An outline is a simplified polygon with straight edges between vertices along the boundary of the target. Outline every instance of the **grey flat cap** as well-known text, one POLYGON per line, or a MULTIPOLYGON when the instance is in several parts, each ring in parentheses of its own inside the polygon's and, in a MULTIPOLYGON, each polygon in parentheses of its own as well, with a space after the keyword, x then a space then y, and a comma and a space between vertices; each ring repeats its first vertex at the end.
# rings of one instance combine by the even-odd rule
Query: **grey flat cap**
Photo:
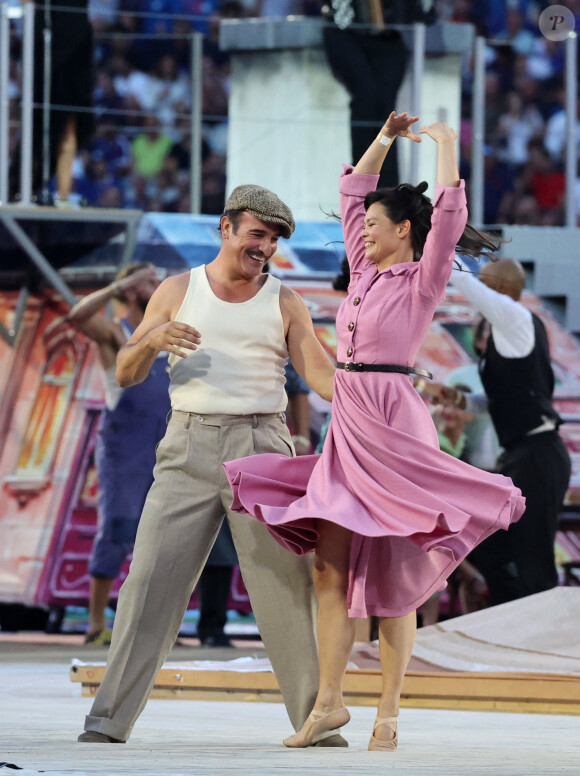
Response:
POLYGON ((281 227, 281 235, 287 240, 295 230, 295 222, 291 210, 270 190, 254 184, 247 184, 236 187, 232 192, 225 205, 225 211, 234 210, 246 211, 257 218, 266 222, 276 224, 281 227))

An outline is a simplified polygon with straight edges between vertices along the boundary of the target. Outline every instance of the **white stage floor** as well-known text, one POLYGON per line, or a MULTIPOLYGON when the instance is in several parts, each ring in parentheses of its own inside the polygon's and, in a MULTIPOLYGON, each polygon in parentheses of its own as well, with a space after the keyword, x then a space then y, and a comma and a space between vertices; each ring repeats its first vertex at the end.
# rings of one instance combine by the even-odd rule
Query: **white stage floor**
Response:
MULTIPOLYGON (((234 773, 238 776, 281 774, 376 776, 384 771, 390 775, 409 774, 416 776, 476 776, 483 773, 498 776, 580 774, 580 722, 577 716, 536 715, 503 713, 402 709, 400 720, 400 748, 396 754, 369 753, 366 749, 375 712, 371 707, 352 707, 352 721, 343 731, 350 743, 350 749, 287 750, 280 741, 291 732, 282 704, 163 700, 151 700, 137 723, 130 741, 124 745, 89 745, 75 743, 91 701, 80 696, 80 686, 71 683, 68 676, 70 649, 63 649, 60 660, 53 646, 33 650, 31 654, 18 655, 19 643, 0 644, 0 717, 2 724, 0 760, 20 766, 22 771, 0 767, 0 776, 44 772, 45 776, 69 776, 94 775, 211 776, 234 773)), ((80 645, 75 654, 84 656, 80 645)))

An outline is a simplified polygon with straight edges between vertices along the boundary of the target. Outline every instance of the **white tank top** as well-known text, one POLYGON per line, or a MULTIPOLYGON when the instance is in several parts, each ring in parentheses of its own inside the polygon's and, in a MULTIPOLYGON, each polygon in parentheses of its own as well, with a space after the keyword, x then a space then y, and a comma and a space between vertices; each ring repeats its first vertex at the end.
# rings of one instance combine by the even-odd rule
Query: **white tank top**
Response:
POLYGON ((191 270, 188 288, 175 320, 194 326, 201 334, 201 342, 197 349, 184 358, 170 354, 170 396, 172 409, 203 414, 223 414, 240 415, 283 412, 287 403, 285 389, 285 366, 288 355, 279 298, 280 281, 270 275, 256 295, 248 301, 237 303, 226 302, 218 298, 210 287, 204 265, 191 270))

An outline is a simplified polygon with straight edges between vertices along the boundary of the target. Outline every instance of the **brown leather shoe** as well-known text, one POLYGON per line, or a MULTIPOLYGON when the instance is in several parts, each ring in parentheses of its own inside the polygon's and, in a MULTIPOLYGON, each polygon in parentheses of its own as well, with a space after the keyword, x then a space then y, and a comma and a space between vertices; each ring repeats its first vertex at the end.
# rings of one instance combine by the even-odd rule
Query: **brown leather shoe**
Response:
POLYGON ((77 742, 88 743, 120 743, 124 744, 126 742, 109 736, 103 733, 95 731, 86 731, 81 734, 77 737, 77 742))

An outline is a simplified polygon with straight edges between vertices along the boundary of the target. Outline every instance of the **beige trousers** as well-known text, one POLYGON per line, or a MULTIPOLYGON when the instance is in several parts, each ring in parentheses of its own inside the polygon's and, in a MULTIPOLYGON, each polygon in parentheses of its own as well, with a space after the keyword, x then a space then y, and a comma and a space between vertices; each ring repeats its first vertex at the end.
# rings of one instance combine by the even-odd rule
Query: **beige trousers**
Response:
POLYGON ((316 605, 312 581, 310 556, 297 557, 282 548, 255 518, 230 512, 231 492, 221 462, 265 451, 292 455, 292 445, 283 414, 246 416, 198 415, 174 411, 164 438, 159 444, 153 482, 140 521, 129 574, 120 591, 106 673, 85 723, 85 730, 97 731, 125 741, 145 704, 159 670, 176 639, 188 603, 219 530, 224 512, 228 517, 241 569, 261 636, 274 669, 292 725, 299 730, 312 708, 318 685, 318 665, 315 632, 316 605))

